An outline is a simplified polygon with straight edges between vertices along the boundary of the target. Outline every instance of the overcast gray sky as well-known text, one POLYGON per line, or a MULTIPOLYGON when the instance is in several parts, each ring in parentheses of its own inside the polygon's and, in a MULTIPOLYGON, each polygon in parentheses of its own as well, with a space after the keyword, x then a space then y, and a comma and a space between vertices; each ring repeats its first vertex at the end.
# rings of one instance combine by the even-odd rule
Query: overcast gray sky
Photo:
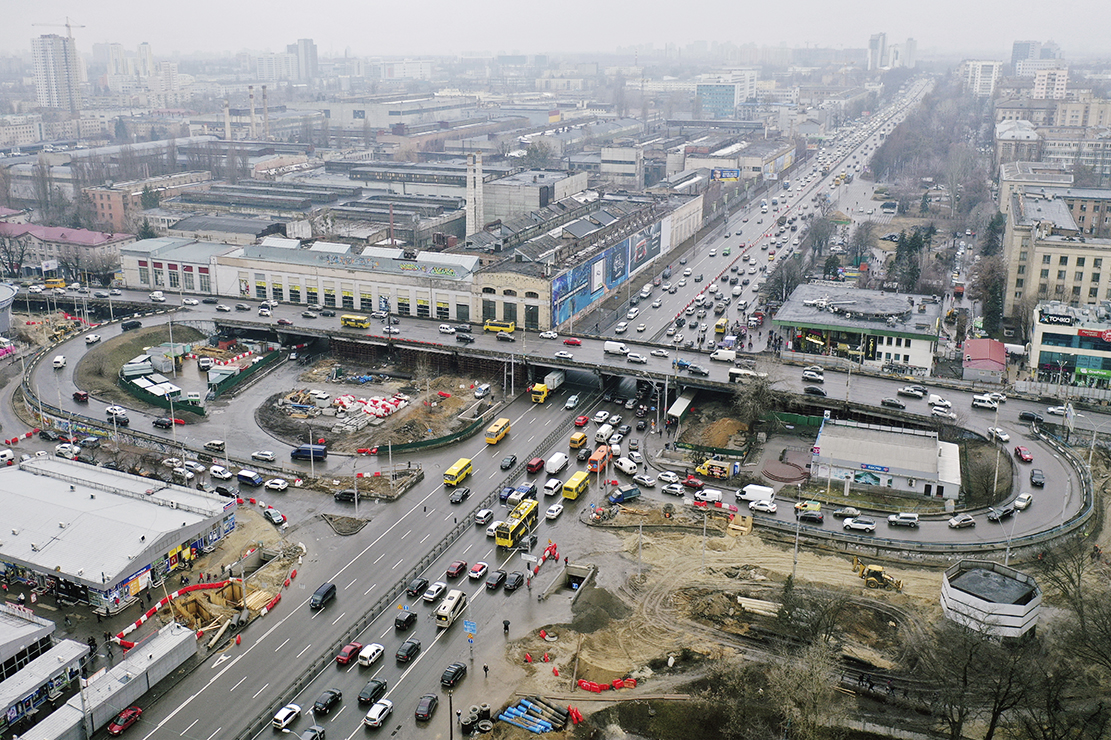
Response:
POLYGON ((115 41, 131 48, 143 40, 153 44, 155 56, 170 56, 173 52, 284 51, 286 44, 304 36, 315 39, 321 55, 379 56, 449 54, 468 52, 522 53, 607 52, 635 43, 684 44, 699 40, 798 46, 865 47, 870 34, 885 31, 890 43, 914 36, 921 53, 967 54, 1009 60, 1011 42, 1016 39, 1056 40, 1068 56, 1092 55, 1111 56, 1107 33, 1111 12, 1108 0, 917 0, 685 0, 677 2, 618 0, 395 0, 388 2, 369 0, 190 0, 186 2, 120 0, 0 0, 0 53, 28 51, 31 37, 66 29, 31 25, 35 23, 64 23, 66 16, 86 27, 73 30, 80 50, 88 54, 93 43, 115 41))

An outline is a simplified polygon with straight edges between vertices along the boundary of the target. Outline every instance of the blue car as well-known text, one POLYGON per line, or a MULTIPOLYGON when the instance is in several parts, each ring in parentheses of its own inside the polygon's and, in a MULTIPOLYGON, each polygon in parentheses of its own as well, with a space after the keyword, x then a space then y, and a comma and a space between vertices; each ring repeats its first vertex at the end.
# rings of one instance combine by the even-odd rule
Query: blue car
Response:
POLYGON ((680 358, 675 361, 675 364, 678 369, 683 370, 687 369, 691 365, 690 361, 680 358))
POLYGON ((512 487, 503 487, 500 492, 499 497, 501 502, 505 503, 510 495, 512 495, 516 490, 512 487))

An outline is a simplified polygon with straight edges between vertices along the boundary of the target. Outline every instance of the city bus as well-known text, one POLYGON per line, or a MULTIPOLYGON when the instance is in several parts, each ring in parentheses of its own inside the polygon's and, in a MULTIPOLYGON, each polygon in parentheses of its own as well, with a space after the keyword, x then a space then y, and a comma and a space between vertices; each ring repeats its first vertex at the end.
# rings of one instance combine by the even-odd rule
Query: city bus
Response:
POLYGON ((46 289, 61 288, 66 288, 66 283, 64 279, 60 278, 46 278, 44 285, 46 289))
POLYGON ((588 471, 597 473, 604 470, 612 456, 611 448, 607 445, 603 444, 598 447, 588 460, 588 471))
POLYGON ((577 471, 564 485, 562 491, 562 495, 564 499, 574 500, 588 489, 589 481, 589 474, 584 471, 577 471))
POLYGON ((362 329, 366 329, 370 327, 370 321, 367 316, 353 315, 342 315, 340 318, 341 326, 346 327, 362 329))
POLYGON ((472 470, 472 460, 468 458, 460 458, 457 462, 447 469, 444 473, 444 486, 455 486, 461 483, 472 470))
POLYGON ((723 335, 727 332, 729 323, 728 319, 723 317, 715 323, 715 334, 719 335, 723 335))
POLYGON ((516 325, 514 321, 502 321, 491 319, 487 319, 484 324, 484 331, 488 332, 492 331, 497 332, 505 332, 512 333, 516 330, 516 325))
POLYGON ((467 598, 465 593, 459 590, 450 590, 435 611, 435 619, 437 628, 446 628, 450 626, 463 611, 467 604, 467 598))
POLYGON ((498 418, 486 431, 486 443, 491 445, 496 444, 502 440, 510 430, 510 419, 506 418, 498 418))
POLYGON ((515 547, 522 538, 526 537, 530 529, 535 526, 538 518, 538 502, 534 499, 526 499, 518 504, 511 512, 507 520, 498 525, 495 534, 496 546, 508 548, 515 547))

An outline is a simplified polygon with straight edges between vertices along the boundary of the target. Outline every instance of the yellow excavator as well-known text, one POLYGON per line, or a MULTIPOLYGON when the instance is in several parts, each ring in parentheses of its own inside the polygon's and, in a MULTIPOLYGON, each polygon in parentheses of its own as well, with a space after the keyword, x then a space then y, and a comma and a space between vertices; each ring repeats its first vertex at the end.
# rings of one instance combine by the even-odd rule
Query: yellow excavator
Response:
POLYGON ((864 581, 867 588, 874 589, 882 588, 886 590, 892 590, 900 592, 903 590, 903 582, 894 578, 885 571, 883 566, 872 564, 866 564, 854 555, 853 560, 853 572, 859 574, 864 581))

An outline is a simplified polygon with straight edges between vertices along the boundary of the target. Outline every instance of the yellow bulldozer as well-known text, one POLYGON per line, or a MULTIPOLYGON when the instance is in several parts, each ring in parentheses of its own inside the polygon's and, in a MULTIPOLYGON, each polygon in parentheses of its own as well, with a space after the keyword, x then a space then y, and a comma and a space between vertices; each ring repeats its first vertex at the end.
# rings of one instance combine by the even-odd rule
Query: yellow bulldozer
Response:
POLYGON ((865 563, 854 555, 853 560, 853 572, 859 574, 864 581, 867 588, 874 589, 882 588, 886 590, 903 591, 903 582, 886 573, 883 566, 865 563))

